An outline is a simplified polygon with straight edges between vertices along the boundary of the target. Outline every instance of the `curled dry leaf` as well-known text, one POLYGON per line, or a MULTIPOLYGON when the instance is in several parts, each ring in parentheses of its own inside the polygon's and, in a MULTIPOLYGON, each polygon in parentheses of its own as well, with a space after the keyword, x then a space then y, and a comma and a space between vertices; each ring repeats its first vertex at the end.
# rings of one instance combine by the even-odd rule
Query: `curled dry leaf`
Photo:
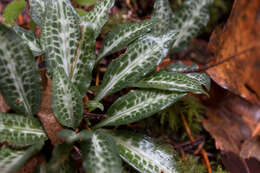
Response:
POLYGON ((221 86, 242 97, 254 104, 260 104, 260 43, 260 1, 258 0, 253 1, 243 0, 235 0, 232 11, 227 23, 223 29, 219 29, 215 31, 212 35, 209 47, 216 56, 216 60, 212 64, 218 63, 223 61, 227 57, 235 55, 245 50, 255 47, 255 48, 239 56, 235 56, 235 57, 219 65, 212 68, 207 71, 213 80, 221 86))
POLYGON ((62 142, 61 140, 57 138, 57 135, 63 128, 58 122, 55 117, 52 110, 51 103, 51 80, 45 76, 43 74, 42 76, 43 80, 43 84, 45 81, 44 87, 42 104, 41 105, 38 114, 37 114, 40 120, 43 125, 46 132, 53 145, 56 145, 61 143, 62 142))

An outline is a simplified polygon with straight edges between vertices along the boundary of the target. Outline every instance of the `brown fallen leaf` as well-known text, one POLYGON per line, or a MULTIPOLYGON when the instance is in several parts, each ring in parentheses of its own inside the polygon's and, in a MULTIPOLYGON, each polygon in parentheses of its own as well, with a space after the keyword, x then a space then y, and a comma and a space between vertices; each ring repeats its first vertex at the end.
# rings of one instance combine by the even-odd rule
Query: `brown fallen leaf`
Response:
POLYGON ((260 162, 253 158, 248 159, 244 159, 235 154, 231 152, 222 152, 221 156, 222 160, 222 162, 226 168, 230 173, 259 173, 260 167, 260 162))
POLYGON ((248 0, 235 0, 231 14, 226 25, 222 28, 218 28, 215 32, 211 37, 209 47, 212 53, 216 54, 216 60, 210 64, 215 64, 221 62, 226 58, 248 49, 254 47, 256 48, 244 54, 231 59, 219 65, 209 69, 207 71, 213 80, 221 86, 242 97, 254 104, 260 104, 260 43, 260 0, 254 0, 252 1, 248 0))
POLYGON ((207 114, 208 119, 202 121, 204 127, 211 135, 215 140, 216 148, 221 150, 225 152, 232 152, 239 155, 243 158, 255 157, 254 153, 260 153, 260 147, 252 148, 248 145, 254 146, 253 142, 260 142, 252 140, 252 135, 260 123, 260 106, 254 105, 238 96, 235 95, 224 89, 223 89, 215 84, 213 84, 213 88, 211 91, 211 100, 208 100, 207 107, 208 107, 207 114))
POLYGON ((250 140, 245 141, 242 145, 240 155, 242 158, 246 158, 253 157, 259 160, 260 162, 260 137, 256 137, 250 140))
POLYGON ((57 138, 57 135, 63 128, 57 121, 53 113, 51 105, 51 80, 47 77, 44 75, 42 75, 44 86, 43 98, 42 103, 40 107, 39 111, 37 114, 40 120, 44 127, 45 131, 50 139, 52 144, 55 145, 59 144, 63 141, 62 140, 57 138))
POLYGON ((4 112, 5 113, 9 111, 10 109, 10 108, 5 102, 0 92, 0 112, 4 112))

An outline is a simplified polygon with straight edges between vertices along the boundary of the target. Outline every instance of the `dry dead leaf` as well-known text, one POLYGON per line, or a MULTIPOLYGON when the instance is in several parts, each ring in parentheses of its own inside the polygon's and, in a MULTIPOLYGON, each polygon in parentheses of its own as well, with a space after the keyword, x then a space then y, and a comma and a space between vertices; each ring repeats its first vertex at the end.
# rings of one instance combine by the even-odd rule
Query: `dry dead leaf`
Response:
POLYGON ((40 120, 43 125, 46 132, 53 145, 56 145, 61 143, 63 141, 59 139, 58 140, 57 135, 63 128, 58 122, 55 117, 52 110, 51 103, 51 81, 49 78, 45 77, 43 77, 43 78, 46 83, 44 85, 43 99, 38 114, 37 114, 40 120))
POLYGON ((207 114, 208 119, 202 121, 203 125, 206 130, 210 132, 211 136, 215 139, 216 148, 221 150, 225 152, 231 152, 235 153, 243 158, 255 157, 254 153, 260 153, 260 147, 253 148, 249 147, 257 144, 253 142, 260 142, 252 140, 253 133, 260 123, 260 106, 254 105, 238 96, 235 95, 213 84, 213 90, 211 95, 212 99, 209 104, 207 114))
POLYGON ((231 14, 226 25, 222 29, 218 28, 212 36, 210 41, 209 48, 216 56, 216 61, 211 63, 213 64, 221 62, 226 58, 238 54, 238 53, 251 48, 256 47, 255 49, 248 52, 242 55, 236 57, 220 65, 216 66, 212 68, 207 71, 213 80, 221 86, 242 97, 254 104, 260 104, 260 46, 260 0, 254 0, 253 1, 247 0, 235 0, 231 14))
POLYGON ((253 157, 259 160, 260 162, 260 137, 256 137, 252 139, 244 142, 241 148, 242 148, 240 154, 240 155, 242 158, 246 158, 253 157))

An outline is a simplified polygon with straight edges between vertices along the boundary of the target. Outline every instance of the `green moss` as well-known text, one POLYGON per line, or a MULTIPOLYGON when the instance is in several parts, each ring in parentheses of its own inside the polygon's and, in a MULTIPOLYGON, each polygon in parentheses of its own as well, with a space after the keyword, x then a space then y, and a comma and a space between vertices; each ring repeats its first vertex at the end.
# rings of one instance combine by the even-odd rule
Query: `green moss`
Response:
POLYGON ((194 156, 190 155, 186 155, 187 159, 188 160, 184 161, 180 158, 177 159, 177 170, 181 173, 207 173, 207 170, 205 166, 201 164, 200 159, 199 161, 199 157, 194 156))

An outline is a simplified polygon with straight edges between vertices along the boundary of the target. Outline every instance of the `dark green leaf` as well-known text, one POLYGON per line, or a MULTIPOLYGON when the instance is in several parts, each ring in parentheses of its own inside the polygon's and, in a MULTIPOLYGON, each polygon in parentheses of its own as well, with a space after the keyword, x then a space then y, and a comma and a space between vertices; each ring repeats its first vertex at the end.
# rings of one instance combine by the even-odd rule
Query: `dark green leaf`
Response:
MULTIPOLYGON (((205 86, 209 92, 210 89, 211 83, 211 81, 210 76, 205 73, 186 73, 186 77, 187 76, 192 79, 197 80, 200 84, 205 86)), ((188 66, 184 65, 183 63, 179 61, 180 62, 174 63, 176 64, 171 64, 167 69, 167 71, 173 74, 174 73, 176 73, 186 71, 199 69, 199 66, 195 64, 188 66)))
POLYGON ((155 23, 151 20, 147 20, 145 21, 136 23, 132 23, 122 24, 112 31, 108 33, 104 40, 100 51, 97 60, 98 61, 104 57, 117 51, 127 46, 136 39, 151 31, 152 27, 152 25, 155 23))
POLYGON ((110 131, 109 133, 113 136, 116 142, 120 152, 122 159, 130 165, 137 170, 142 173, 180 173, 176 169, 176 162, 174 158, 174 153, 170 150, 163 147, 153 142, 151 138, 140 134, 136 134, 128 131, 110 131))
POLYGON ((122 171, 122 163, 118 153, 116 145, 113 139, 110 135, 106 134, 101 130, 96 130, 98 131, 95 131, 91 139, 91 141, 82 143, 81 147, 83 154, 83 166, 86 172, 93 173, 121 173, 122 171))
POLYGON ((43 52, 43 51, 39 42, 38 38, 36 38, 33 32, 29 30, 26 30, 18 26, 14 26, 13 28, 17 35, 19 35, 28 45, 34 56, 38 56, 44 53, 43 52))
POLYGON ((91 27, 90 28, 88 23, 84 22, 83 21, 80 25, 82 34, 79 43, 76 53, 75 57, 72 60, 71 66, 70 69, 70 78, 73 84, 75 84, 78 88, 82 96, 85 96, 87 90, 91 83, 92 77, 92 73, 96 60, 96 53, 95 55, 96 47, 96 41, 94 37, 94 32, 95 32, 91 27))
POLYGON ((170 6, 169 0, 156 0, 154 4, 154 8, 153 11, 151 18, 153 19, 157 19, 158 22, 154 25, 153 32, 154 34, 158 34, 159 35, 163 34, 171 29, 172 29, 173 21, 173 17, 172 19, 173 13, 173 12, 170 6))
POLYGON ((95 126, 95 128, 106 126, 123 125, 128 123, 132 123, 143 119, 148 117, 162 110, 176 102, 177 100, 187 94, 184 93, 170 92, 155 90, 133 90, 135 91, 130 91, 127 95, 120 97, 109 109, 107 113, 109 117, 105 119, 95 126))
POLYGON ((177 38, 172 47, 173 50, 177 51, 181 50, 187 46, 192 38, 192 37, 196 36, 199 32, 207 23, 209 19, 209 6, 212 4, 213 0, 188 0, 184 2, 183 6, 178 12, 173 15, 173 28, 177 30, 178 31, 177 38))
POLYGON ((74 62, 73 59, 76 55, 76 51, 81 37, 79 23, 80 25, 80 17, 71 5, 69 0, 48 0, 46 4, 46 14, 45 19, 43 23, 40 41, 42 46, 46 53, 47 69, 53 78, 53 72, 58 68, 64 71, 67 76, 71 75, 70 74, 72 63, 74 62))
POLYGON ((78 127, 83 117, 83 104, 81 96, 78 90, 64 73, 63 71, 60 71, 58 69, 54 76, 52 88, 52 105, 55 116, 59 122, 60 123, 65 126, 69 127, 76 128, 78 127))
POLYGON ((58 137, 62 139, 66 139, 64 140, 68 143, 73 143, 77 141, 86 140, 84 141, 89 140, 90 140, 93 134, 91 131, 87 130, 83 130, 78 133, 75 133, 74 131, 66 129, 65 129, 60 132, 59 131, 58 137))
POLYGON ((115 0, 98 0, 95 4, 95 8, 91 11, 85 16, 83 18, 84 21, 90 23, 90 25, 95 32, 95 38, 97 38, 102 28, 107 21, 108 19, 110 10, 113 6, 115 2, 115 0))
POLYGON ((37 25, 42 26, 42 25, 44 22, 45 14, 47 6, 47 1, 49 0, 29 0, 31 15, 32 18, 37 25))
POLYGON ((26 42, 23 40, 11 29, 0 23, 0 72, 0 89, 7 104, 13 108, 17 113, 22 114, 29 115, 33 115, 37 112, 41 102, 42 94, 42 87, 41 82, 40 73, 38 69, 34 58, 26 42))
POLYGON ((47 165, 47 172, 50 173, 75 173, 76 171, 76 169, 74 167, 70 158, 70 153, 73 148, 73 145, 67 143, 64 143, 57 145, 54 149, 52 153, 52 157, 50 161, 47 165))
POLYGON ((198 94, 207 94, 202 87, 200 82, 194 78, 189 77, 188 75, 184 74, 177 73, 171 74, 168 72, 163 70, 155 73, 137 82, 130 85, 132 87, 145 88, 149 88, 165 90, 171 91, 186 92, 190 92, 198 94))
POLYGON ((10 145, 15 146, 26 146, 30 145, 43 141, 47 140, 47 136, 44 131, 39 121, 36 119, 30 116, 31 117, 26 117, 19 115, 10 114, 0 113, 0 142, 4 142, 7 141, 10 145))
POLYGON ((13 173, 16 171, 25 164, 27 160, 38 152, 40 151, 44 144, 45 143, 39 143, 32 146, 25 150, 16 150, 10 149, 4 146, 1 148, 0 153, 0 172, 3 173, 13 173))
POLYGON ((173 31, 159 37, 155 37, 151 35, 147 35, 137 40, 132 44, 128 48, 125 54, 124 54, 119 58, 110 63, 106 72, 103 80, 96 97, 95 100, 99 101, 108 95, 118 91, 126 87, 129 83, 133 83, 140 79, 147 74, 154 70, 159 63, 165 58, 168 52, 169 45, 174 41, 175 35, 176 33, 173 31))

